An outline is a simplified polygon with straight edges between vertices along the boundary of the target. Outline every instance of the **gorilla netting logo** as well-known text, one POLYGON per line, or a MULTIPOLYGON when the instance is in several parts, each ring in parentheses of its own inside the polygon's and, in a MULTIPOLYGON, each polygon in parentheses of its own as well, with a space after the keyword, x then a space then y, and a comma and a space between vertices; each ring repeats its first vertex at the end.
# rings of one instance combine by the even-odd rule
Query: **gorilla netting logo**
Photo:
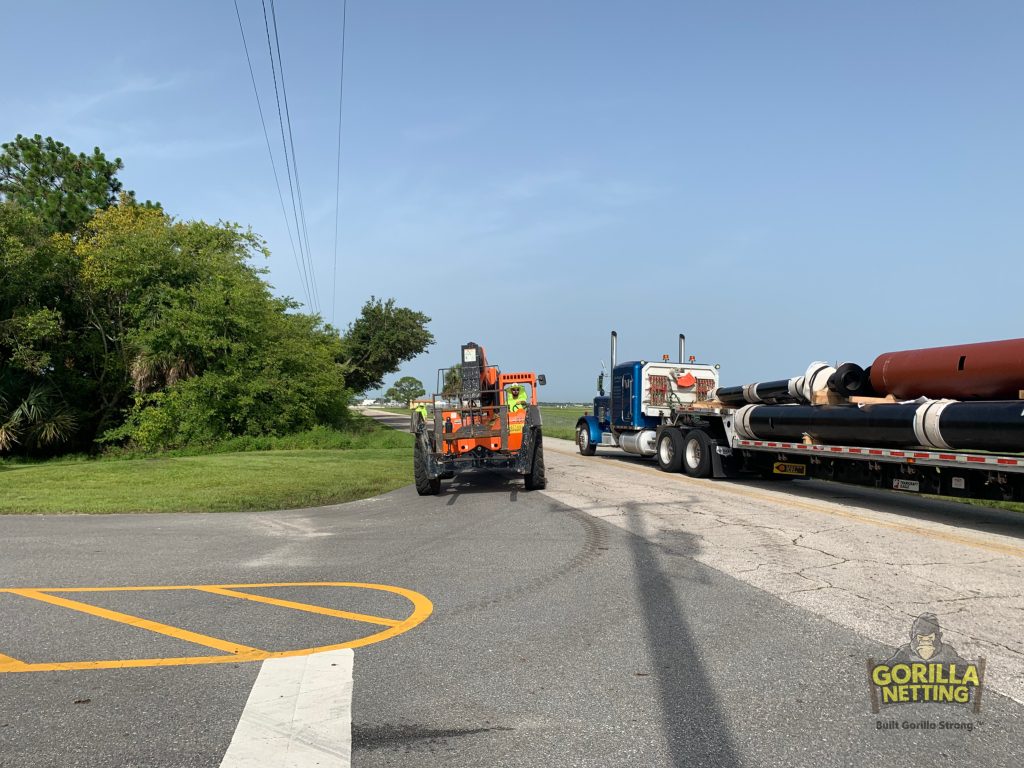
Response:
POLYGON ((985 659, 980 657, 976 662, 964 660, 951 645, 942 641, 942 634, 937 617, 929 612, 919 616, 912 624, 909 642, 900 647, 890 659, 876 664, 874 659, 867 659, 872 712, 878 714, 882 705, 913 703, 945 703, 972 707, 974 713, 980 713, 984 677, 985 659))

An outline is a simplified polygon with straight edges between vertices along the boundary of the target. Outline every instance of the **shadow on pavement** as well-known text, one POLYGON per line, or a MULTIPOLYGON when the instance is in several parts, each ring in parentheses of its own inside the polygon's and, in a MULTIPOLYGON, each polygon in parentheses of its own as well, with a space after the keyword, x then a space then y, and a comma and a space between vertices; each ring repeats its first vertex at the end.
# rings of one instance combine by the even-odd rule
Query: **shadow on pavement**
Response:
MULTIPOLYGON (((644 630, 658 688, 659 701, 663 716, 663 731, 673 766, 730 766, 739 764, 731 741, 727 719, 723 716, 712 685, 701 664, 699 648, 685 618, 684 609, 673 583, 660 563, 659 549, 665 549, 664 545, 656 545, 646 539, 639 510, 628 504, 629 544, 644 623, 644 630)), ((692 559, 698 552, 694 537, 688 534, 672 536, 671 554, 692 559)))
POLYGON ((496 472, 488 470, 473 470, 456 475, 453 479, 443 481, 440 496, 448 496, 447 506, 454 506, 460 497, 481 494, 489 494, 494 495, 496 501, 503 498, 503 494, 507 493, 506 499, 511 502, 517 502, 519 493, 523 490, 523 481, 521 476, 496 472))

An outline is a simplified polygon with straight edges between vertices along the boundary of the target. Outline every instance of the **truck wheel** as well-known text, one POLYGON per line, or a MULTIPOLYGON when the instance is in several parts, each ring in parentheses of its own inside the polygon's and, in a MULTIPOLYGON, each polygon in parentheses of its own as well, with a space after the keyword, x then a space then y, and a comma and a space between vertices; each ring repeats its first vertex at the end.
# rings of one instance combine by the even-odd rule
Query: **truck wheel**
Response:
POLYGON ((577 426, 576 435, 576 441, 580 454, 586 456, 593 456, 596 452, 596 446, 591 440, 588 425, 582 424, 577 426))
POLYGON ((681 470, 684 448, 684 441, 680 432, 676 429, 666 429, 658 439, 656 455, 659 467, 663 471, 676 473, 681 470))
POLYGON ((536 490, 543 490, 546 486, 546 470, 544 460, 542 439, 538 433, 530 472, 524 476, 525 489, 529 491, 536 490))
POLYGON ((441 485, 441 478, 430 478, 427 469, 427 458, 421 443, 417 441, 414 448, 414 478, 417 492, 419 496, 435 495, 439 493, 441 485))
POLYGON ((688 432, 683 440, 682 463, 685 473, 691 477, 700 478, 710 477, 712 466, 712 446, 709 436, 701 430, 695 429, 688 432))

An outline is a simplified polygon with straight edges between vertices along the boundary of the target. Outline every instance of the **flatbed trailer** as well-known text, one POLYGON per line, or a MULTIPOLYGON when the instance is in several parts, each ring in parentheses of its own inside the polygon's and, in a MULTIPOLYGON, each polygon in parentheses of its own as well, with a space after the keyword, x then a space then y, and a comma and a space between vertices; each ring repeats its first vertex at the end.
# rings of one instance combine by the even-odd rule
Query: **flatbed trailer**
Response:
POLYGON ((803 441, 765 440, 743 434, 742 410, 714 402, 711 384, 683 388, 667 397, 649 382, 636 382, 636 378, 667 377, 670 382, 690 383, 690 379, 713 380, 717 388, 717 366, 700 365, 684 359, 682 334, 678 361, 615 363, 617 338, 612 332, 612 394, 595 398, 593 414, 587 414, 577 422, 576 443, 582 455, 593 455, 599 447, 616 448, 637 456, 654 458, 664 472, 684 472, 691 477, 727 479, 753 475, 773 479, 818 479, 894 490, 944 496, 1003 501, 1024 501, 1024 455, 910 447, 892 448, 863 445, 838 445, 818 443, 806 435, 803 441), (690 398, 684 390, 693 390, 690 398))

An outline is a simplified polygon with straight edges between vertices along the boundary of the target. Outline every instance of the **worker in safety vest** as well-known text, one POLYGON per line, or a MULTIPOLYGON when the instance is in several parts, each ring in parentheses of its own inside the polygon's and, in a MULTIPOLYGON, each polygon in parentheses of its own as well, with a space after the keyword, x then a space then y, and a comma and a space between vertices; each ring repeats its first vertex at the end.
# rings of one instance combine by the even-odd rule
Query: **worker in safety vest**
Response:
POLYGON ((412 409, 414 413, 419 414, 423 421, 427 421, 428 417, 428 412, 426 407, 424 403, 415 404, 414 402, 412 409))
POLYGON ((527 396, 523 387, 517 383, 513 383, 509 388, 506 394, 506 404, 510 413, 513 413, 522 409, 526 408, 527 402, 527 396))

